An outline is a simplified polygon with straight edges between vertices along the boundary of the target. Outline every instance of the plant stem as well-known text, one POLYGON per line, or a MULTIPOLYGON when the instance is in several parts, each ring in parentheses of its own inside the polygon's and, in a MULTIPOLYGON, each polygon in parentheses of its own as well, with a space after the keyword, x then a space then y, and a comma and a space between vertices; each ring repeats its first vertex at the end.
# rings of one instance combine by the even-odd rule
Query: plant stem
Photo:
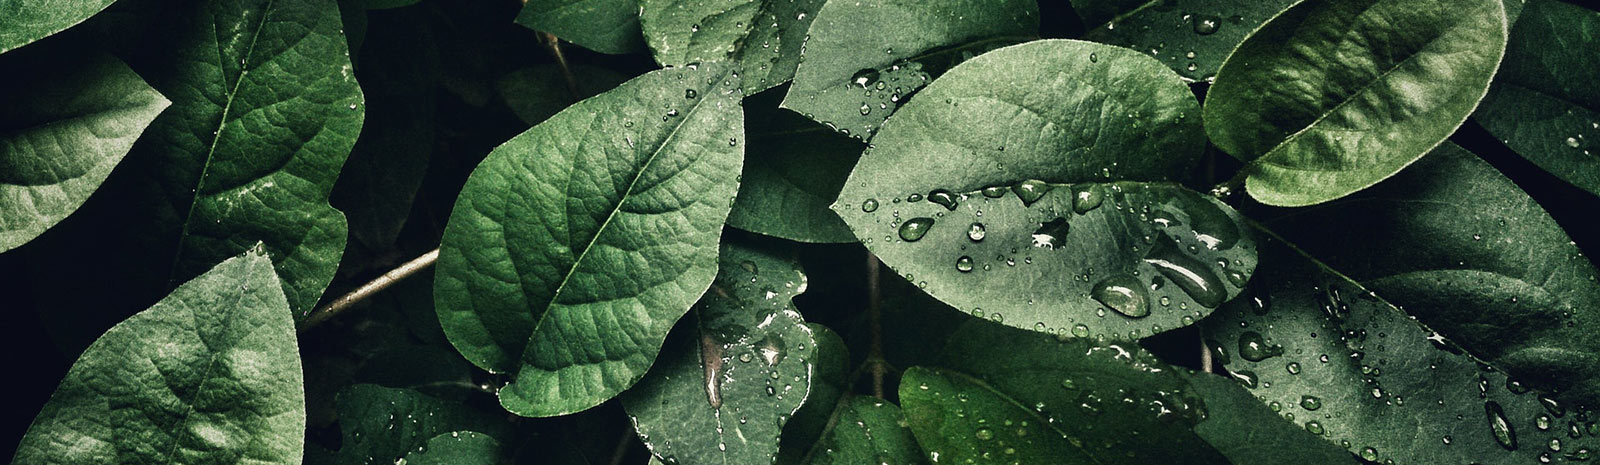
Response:
POLYGON ((404 263, 367 283, 348 293, 315 310, 300 324, 299 331, 303 332, 341 313, 361 301, 385 289, 402 280, 434 265, 439 255, 439 249, 435 248, 419 257, 404 263))
POLYGON ((869 364, 872 376, 872 392, 874 396, 880 399, 884 398, 883 381, 886 363, 883 357, 882 340, 881 290, 879 286, 880 262, 871 252, 866 252, 867 263, 868 305, 870 328, 870 345, 866 363, 869 364))
POLYGON ((540 32, 554 58, 556 59, 558 66, 561 71, 569 93, 573 102, 579 101, 583 98, 579 91, 576 79, 570 68, 568 63, 560 46, 560 39, 553 34, 546 32, 540 32))
POLYGON ((1213 373, 1213 360, 1211 352, 1203 338, 1199 340, 1200 356, 1200 362, 1202 367, 1202 371, 1206 373, 1213 373))

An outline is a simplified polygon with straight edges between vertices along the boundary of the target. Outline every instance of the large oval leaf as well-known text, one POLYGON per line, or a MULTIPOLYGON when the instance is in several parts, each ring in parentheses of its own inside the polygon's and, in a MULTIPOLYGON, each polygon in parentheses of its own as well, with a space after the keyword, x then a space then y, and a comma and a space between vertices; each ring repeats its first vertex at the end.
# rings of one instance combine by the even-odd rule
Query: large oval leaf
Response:
POLYGON ((0 26, 0 53, 4 53, 65 30, 91 17, 113 4, 116 0, 85 0, 66 2, 47 0, 0 0, 0 16, 6 19, 0 26))
POLYGON ((1600 100, 1600 61, 1600 53, 1591 53, 1600 48, 1600 12, 1553 0, 1532 0, 1513 28, 1505 59, 1494 84, 1474 117, 1486 129, 1521 155, 1547 171, 1581 188, 1600 195, 1600 153, 1600 100))
POLYGON ((1071 0, 1072 5, 1087 26, 1086 39, 1135 49, 1150 54, 1190 81, 1203 81, 1212 79, 1225 59, 1250 32, 1294 3, 1295 0, 1071 0))
POLYGON ((0 57, 0 74, 22 78, 4 88, 6 105, 0 108, 0 253, 17 247, 31 240, 77 210, 106 179, 149 124, 171 103, 118 59, 102 53, 86 54, 53 49, 39 51, 37 47, 0 57))
POLYGON ((306 417, 300 360, 291 313, 270 261, 259 247, 227 261, 185 284, 157 304, 110 329, 81 355, 21 440, 12 462, 21 464, 244 463, 293 465, 301 463, 306 417))
POLYGON ((550 33, 594 51, 610 54, 624 54, 645 51, 645 45, 641 35, 639 20, 639 0, 528 0, 516 18, 517 23, 531 29, 550 33))
POLYGON ((728 61, 734 63, 743 80, 746 93, 752 94, 786 82, 793 78, 807 32, 825 0, 641 0, 640 5, 640 23, 647 42, 654 52, 656 61, 664 65, 677 66, 703 62, 728 61))
POLYGON ((435 286, 436 311, 452 344, 476 365, 493 372, 515 372, 516 379, 499 391, 502 405, 523 416, 547 416, 578 412, 611 398, 641 378, 654 360, 669 329, 707 288, 716 273, 716 246, 734 194, 743 156, 743 120, 736 84, 719 64, 654 71, 573 106, 496 148, 468 179, 444 232, 435 286))
POLYGON ((1504 51, 1506 39, 1506 15, 1500 0, 1467 0, 1451 2, 1428 0, 1309 0, 1293 6, 1257 30, 1237 48, 1218 72, 1215 84, 1208 92, 1205 109, 1206 131, 1217 147, 1248 163, 1247 190, 1253 198, 1270 205, 1303 206, 1335 199, 1372 185, 1396 173, 1438 145, 1464 121, 1484 95, 1504 51))
POLYGON ((1445 145, 1393 179, 1345 200, 1313 208, 1282 212, 1267 224, 1310 253, 1394 303, 1475 354, 1531 385, 1558 391, 1569 401, 1600 405, 1600 341, 1592 336, 1600 327, 1600 286, 1595 268, 1554 220, 1531 198, 1492 167, 1454 144, 1445 145))
POLYGON ((1205 328, 1220 361, 1263 402, 1313 432, 1372 463, 1545 463, 1588 460, 1597 446, 1594 417, 1526 387, 1493 368, 1464 353, 1444 336, 1427 328, 1367 290, 1302 256, 1275 240, 1264 247, 1262 275, 1274 278, 1259 282, 1254 298, 1235 301, 1206 321, 1205 328))
POLYGON ((952 306, 1021 328, 1080 336, 1135 338, 1190 324, 1238 292, 1255 265, 1252 239, 1240 229, 1239 216, 1226 205, 1168 181, 1187 177, 1202 150, 1195 98, 1167 67, 1133 50, 1088 42, 1053 40, 1008 47, 970 60, 936 81, 887 125, 852 173, 834 208, 872 252, 918 287, 952 306))
POLYGON ((1038 3, 1030 0, 941 0, 910 2, 891 0, 830 1, 820 9, 805 41, 804 60, 795 71, 794 82, 782 105, 841 132, 862 139, 870 138, 891 114, 909 97, 944 72, 968 58, 995 48, 1036 38, 1039 26, 1038 3))
POLYGON ((710 290, 670 339, 663 360, 652 368, 647 376, 620 398, 639 435, 654 455, 672 463, 736 463, 771 464, 777 455, 781 429, 807 398, 810 391, 817 344, 812 332, 790 302, 807 287, 806 279, 797 262, 760 249, 726 243, 721 248, 719 272, 710 290))

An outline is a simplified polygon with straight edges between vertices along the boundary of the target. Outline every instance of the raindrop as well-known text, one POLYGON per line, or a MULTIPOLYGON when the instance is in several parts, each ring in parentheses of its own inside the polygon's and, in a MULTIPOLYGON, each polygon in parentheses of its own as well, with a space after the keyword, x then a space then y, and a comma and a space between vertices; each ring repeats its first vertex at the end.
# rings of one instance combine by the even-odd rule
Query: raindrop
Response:
POLYGON ((1199 304, 1208 308, 1215 308, 1222 303, 1226 296, 1223 286, 1212 270, 1197 260, 1179 251, 1170 238, 1164 237, 1152 246, 1144 261, 1153 266, 1164 276, 1171 280, 1199 304))
POLYGON ((899 228, 898 233, 900 238, 908 242, 914 242, 919 240, 926 235, 929 228, 933 225, 934 221, 932 218, 924 217, 919 217, 905 221, 899 228))
POLYGON ((694 99, 699 95, 695 89, 685 89, 685 99, 694 99))
POLYGON ((876 211, 880 203, 875 199, 868 199, 861 204, 861 208, 863 212, 868 212, 868 213, 876 211))
POLYGON ((1003 186, 993 186, 982 189, 982 195, 988 198, 998 198, 1003 197, 1007 189, 1003 186))
POLYGON ((940 205, 950 211, 954 211, 958 205, 958 200, 950 191, 943 189, 938 189, 928 193, 927 198, 930 202, 940 205))
POLYGON ((986 235, 986 229, 984 224, 977 222, 975 222, 970 225, 967 235, 970 240, 976 242, 982 241, 986 235))
POLYGON ((1299 405, 1304 409, 1308 411, 1315 411, 1321 408, 1320 398, 1310 395, 1306 395, 1302 397, 1299 405))
POLYGON ((1140 318, 1150 315, 1149 298, 1142 283, 1136 278, 1130 275, 1118 274, 1106 278, 1097 283, 1091 293, 1093 299, 1121 314, 1130 318, 1140 318))
POLYGON ((1574 137, 1568 137, 1565 141, 1566 145, 1572 148, 1577 148, 1581 145, 1578 139, 1574 137))
POLYGON ((1517 441, 1514 429, 1507 418, 1501 406, 1496 401, 1487 401, 1485 404, 1486 415, 1494 437, 1496 441, 1504 448, 1510 451, 1515 451, 1517 448, 1517 441))
POLYGON ((1072 207, 1075 213, 1084 214, 1095 209, 1103 203, 1104 197, 1103 193, 1098 185, 1089 184, 1091 185, 1077 185, 1073 186, 1072 200, 1072 207))
POLYGON ((1193 30, 1196 34, 1203 35, 1209 35, 1215 33, 1219 28, 1220 19, 1212 16, 1196 16, 1193 21, 1193 30))
POLYGON ((1246 331, 1241 334, 1238 343, 1238 352, 1241 357, 1252 362, 1259 362, 1266 359, 1283 354, 1282 346, 1268 345, 1260 333, 1253 331, 1246 331))
POLYGON ((1316 421, 1308 421, 1305 426, 1306 430, 1311 433, 1317 435, 1322 435, 1325 431, 1321 424, 1316 421))
POLYGON ((1044 196, 1044 195, 1053 188, 1048 183, 1038 180, 1026 180, 1013 185, 1011 189, 1022 201, 1025 206, 1030 206, 1044 196))
POLYGON ((968 256, 961 256, 956 262, 956 269, 959 271, 964 273, 972 271, 974 266, 973 260, 968 256))
POLYGON ((978 428, 975 433, 975 437, 980 440, 986 441, 994 439, 994 433, 991 429, 987 428, 978 428))
POLYGON ((1073 327, 1071 332, 1073 336, 1078 337, 1087 337, 1089 334, 1089 329, 1086 325, 1078 324, 1073 327))

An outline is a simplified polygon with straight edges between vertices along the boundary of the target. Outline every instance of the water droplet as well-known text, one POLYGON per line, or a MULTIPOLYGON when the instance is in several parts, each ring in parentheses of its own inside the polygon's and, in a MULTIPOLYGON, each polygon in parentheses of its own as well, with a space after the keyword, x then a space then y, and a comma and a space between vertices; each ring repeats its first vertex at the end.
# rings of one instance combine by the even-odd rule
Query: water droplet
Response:
POLYGON ((969 227, 967 235, 970 240, 974 242, 982 241, 986 235, 986 229, 984 224, 978 222, 974 222, 969 227))
POLYGON ((859 113, 864 116, 870 114, 871 110, 871 106, 867 103, 863 103, 859 109, 859 113))
POLYGON ((1517 441, 1515 431, 1505 414, 1501 406, 1496 401, 1487 401, 1485 404, 1486 415, 1495 440, 1506 450, 1513 451, 1517 450, 1517 441))
POLYGON ((1085 325, 1079 324, 1072 327, 1071 334, 1076 337, 1087 337, 1089 334, 1089 328, 1085 325))
POLYGON ((861 204, 861 208, 863 212, 873 212, 877 210, 879 206, 879 202, 874 199, 868 199, 861 204))
POLYGON ((932 218, 924 217, 919 217, 905 221, 899 228, 898 233, 900 238, 908 242, 914 242, 919 240, 926 235, 929 228, 933 225, 934 221, 932 218))
POLYGON ((982 189, 982 195, 988 198, 998 198, 1003 197, 1008 188, 1001 186, 992 186, 982 189))
POLYGON ((1304 409, 1310 411, 1315 411, 1321 408, 1320 398, 1310 395, 1306 395, 1302 397, 1299 405, 1304 409))
POLYGON ((867 88, 871 84, 879 81, 879 73, 874 69, 862 69, 853 75, 851 81, 854 84, 863 88, 867 88))
POLYGON ((980 440, 986 441, 994 439, 994 433, 991 429, 987 428, 980 428, 975 431, 975 437, 980 440))
MULTIPOLYGON (((1096 53, 1092 53, 1089 55, 1089 59, 1091 63, 1097 63, 1098 61, 1098 56, 1096 53)), ((1110 26, 1109 23, 1108 26, 1110 26)))
POLYGON ((1193 18, 1193 30, 1196 34, 1203 35, 1209 35, 1215 33, 1219 28, 1220 19, 1213 16, 1200 15, 1193 18))
POLYGON ((1100 186, 1092 184, 1073 185, 1072 202, 1072 207, 1075 213, 1084 214, 1100 206, 1103 202, 1104 196, 1100 186))
POLYGON ((954 211, 958 205, 958 200, 950 191, 943 189, 938 189, 928 193, 927 198, 930 202, 940 205, 950 211, 954 211))
POLYGON ((1053 188, 1048 183, 1038 180, 1025 180, 1012 186, 1011 189, 1022 201, 1025 206, 1030 206, 1041 198, 1053 188))
POLYGON ((1199 304, 1208 308, 1216 308, 1225 300, 1226 294, 1221 282, 1209 267, 1178 250, 1171 239, 1163 235, 1162 239, 1155 241, 1144 261, 1157 269, 1162 275, 1171 280, 1199 304))
POLYGON ((957 270, 964 273, 972 271, 974 266, 973 260, 968 256, 963 256, 957 259, 956 266, 957 270))
POLYGON ((1298 375, 1301 371, 1301 366, 1296 362, 1291 362, 1286 365, 1286 370, 1292 375, 1298 375))
POLYGON ((1361 458, 1369 462, 1376 462, 1378 459, 1377 451, 1372 447, 1365 447, 1360 453, 1361 458))
POLYGON ((699 95, 695 89, 685 89, 685 99, 694 99, 699 95))
POLYGON ((1316 435, 1320 435, 1324 434, 1325 430, 1319 422, 1315 421, 1308 421, 1305 426, 1306 430, 1311 433, 1316 435))
POLYGON ((1149 298, 1142 282, 1130 275, 1124 274, 1118 274, 1106 278, 1097 283, 1091 293, 1091 297, 1102 304, 1123 315, 1130 318, 1140 318, 1150 315, 1149 298))
POLYGON ((1065 237, 1070 230, 1070 226, 1066 219, 1058 217, 1043 224, 1032 233, 1032 246, 1049 249, 1053 249, 1062 245, 1065 237))
POLYGON ((1246 331, 1241 334, 1238 343, 1238 352, 1241 357, 1252 362, 1259 362, 1266 359, 1283 354, 1282 346, 1268 345, 1261 334, 1254 331, 1246 331))
POLYGON ((1566 145, 1572 148, 1577 148, 1580 146, 1580 142, 1577 138, 1573 137, 1568 137, 1565 141, 1566 145))

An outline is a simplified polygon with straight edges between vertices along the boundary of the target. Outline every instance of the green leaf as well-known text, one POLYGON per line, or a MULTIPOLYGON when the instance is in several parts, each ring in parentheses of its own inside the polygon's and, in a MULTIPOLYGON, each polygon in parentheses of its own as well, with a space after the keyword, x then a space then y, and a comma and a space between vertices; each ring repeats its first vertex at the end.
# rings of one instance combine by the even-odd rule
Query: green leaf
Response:
POLYGON ((1495 83, 1473 117, 1488 131, 1521 155, 1552 174, 1590 192, 1600 195, 1600 155, 1594 154, 1600 147, 1600 89, 1591 84, 1600 80, 1600 54, 1583 52, 1600 49, 1600 12, 1557 1, 1532 0, 1512 31, 1507 51, 1495 83))
POLYGON ((499 392, 502 406, 524 416, 551 416, 576 412, 597 405, 634 384, 652 363, 668 331, 704 291, 716 274, 716 246, 736 188, 743 152, 743 120, 736 83, 726 77, 725 68, 715 64, 650 72, 602 95, 580 102, 495 149, 468 179, 445 230, 436 276, 435 299, 440 321, 453 345, 474 364, 492 372, 513 372, 516 378, 499 392))
POLYGON ((1045 419, 975 378, 956 372, 934 368, 912 367, 903 374, 899 393, 910 428, 930 461, 958 463, 997 460, 1020 463, 1092 464, 1098 463, 1089 452, 1074 444, 1062 433, 1051 429, 1045 419))
POLYGON ((495 465, 503 462, 497 459, 503 454, 501 444, 490 436, 470 431, 458 431, 439 435, 431 439, 419 450, 408 453, 400 463, 407 465, 495 465))
POLYGON ((771 97, 781 94, 764 93, 744 100, 750 126, 747 130, 750 147, 738 195, 728 219, 728 225, 744 230, 795 241, 811 243, 843 243, 856 241, 847 225, 827 207, 837 196, 863 148, 861 144, 792 112, 779 109, 771 97))
POLYGON ((743 78, 746 94, 752 94, 779 85, 793 78, 809 28, 825 0, 640 0, 640 22, 643 33, 659 64, 675 66, 704 62, 732 61, 743 78))
POLYGON ((1187 81, 1206 81, 1212 79, 1225 59, 1244 38, 1263 23, 1296 2, 1296 0, 1072 0, 1073 8, 1078 11, 1088 29, 1084 39, 1131 48, 1148 53, 1174 70, 1187 81))
POLYGON ((159 303, 111 328, 80 356, 24 436, 12 461, 19 464, 164 463, 228 464, 235 463, 298 464, 301 460, 306 416, 299 354, 290 311, 268 257, 257 247, 242 255, 225 261, 177 289, 159 303))
POLYGON ((1219 148, 1247 163, 1247 189, 1252 197, 1271 206, 1304 206, 1328 201, 1364 189, 1396 173, 1436 147, 1464 121, 1484 95, 1505 49, 1507 16, 1499 0, 1468 0, 1446 3, 1429 0, 1308 0, 1288 9, 1257 30, 1228 57, 1208 94, 1204 113, 1208 135, 1219 148))
MULTIPOLYGON (((348 464, 357 463, 396 463, 403 458, 408 459, 420 449, 424 452, 430 452, 443 435, 448 436, 451 432, 471 431, 490 436, 506 437, 510 435, 508 424, 492 415, 472 409, 456 403, 427 396, 412 390, 391 388, 367 384, 358 384, 347 387, 339 393, 337 402, 342 436, 341 446, 328 463, 348 464)), ((472 439, 470 446, 477 448, 483 445, 482 439, 472 439)))
POLYGON ((847 396, 839 405, 824 434, 811 449, 803 463, 807 465, 841 465, 873 463, 878 464, 922 464, 926 461, 900 409, 895 405, 876 398, 860 396, 847 396))
POLYGON ((516 18, 516 23, 535 30, 549 33, 593 51, 609 54, 625 54, 641 52, 646 50, 640 29, 639 16, 640 6, 638 0, 528 0, 516 18))
MULTIPOLYGON (((1147 464, 1152 463, 1228 463, 1191 431, 1207 412, 1203 400, 1191 393, 1186 380, 1178 371, 1133 344, 1098 343, 1086 338, 1058 338, 975 320, 960 327, 944 350, 941 366, 970 378, 972 383, 1024 410, 1039 427, 1028 435, 1068 438, 1075 448, 1103 463, 1147 464), (1107 455, 1106 448, 1117 452, 1107 455)), ((902 380, 902 403, 916 426, 917 416, 912 414, 913 402, 904 396, 913 382, 902 380)), ((998 439, 1008 425, 990 420, 989 424, 998 439)), ((957 416, 940 420, 960 424, 975 421, 957 416)), ((968 406, 967 413, 984 409, 979 406, 968 406)), ((971 395, 980 395, 970 388, 960 388, 971 395)), ((964 435, 971 439, 977 432, 969 430, 964 435)), ((938 449, 923 441, 930 451, 938 449)), ((920 442, 925 436, 919 431, 917 437, 920 442)))
POLYGON ((1353 465, 1357 463, 1353 455, 1303 428, 1298 424, 1280 416, 1266 404, 1260 402, 1246 389, 1238 383, 1223 376, 1197 373, 1186 376, 1196 395, 1204 399, 1207 407, 1207 418, 1195 426, 1194 432, 1236 464, 1263 465, 1347 464, 1353 465))
MULTIPOLYGON (((1205 329, 1223 364, 1261 400, 1293 421, 1373 463, 1550 463, 1555 457, 1570 460, 1589 456, 1596 447, 1592 416, 1522 386, 1502 373, 1463 353, 1451 342, 1354 283, 1320 267, 1275 240, 1264 245, 1262 275, 1275 278, 1259 284, 1255 299, 1240 299, 1206 320, 1205 329)), ((1384 244, 1367 244, 1368 249, 1380 249, 1384 244)))
POLYGON ((117 58, 101 53, 67 53, 54 49, 41 50, 37 47, 0 57, 0 74, 20 78, 4 88, 6 105, 0 108, 0 253, 21 246, 73 213, 98 189, 131 148, 135 140, 170 103, 117 58))
POLYGON ((835 410, 850 388, 849 379, 850 356, 845 342, 838 334, 824 326, 807 322, 807 327, 811 329, 816 346, 811 361, 812 371, 809 390, 802 406, 784 426, 781 436, 780 447, 776 463, 784 465, 799 464, 823 435, 835 410))
POLYGON ((966 62, 928 87, 889 122, 856 166, 833 208, 875 255, 921 289, 954 307, 1016 327, 1051 333, 1129 339, 1189 325, 1238 292, 1255 266, 1253 239, 1240 227, 1238 214, 1222 203, 1168 181, 1188 177, 1202 151, 1197 106, 1191 93, 1167 67, 1133 50, 1082 41, 1048 40, 1004 48, 966 62))
POLYGON ((1540 205, 1492 167, 1454 144, 1446 144, 1395 178, 1350 198, 1315 208, 1283 212, 1267 224, 1289 240, 1463 346, 1468 352, 1489 362, 1530 385, 1559 392, 1564 400, 1600 406, 1600 341, 1592 336, 1600 327, 1600 285, 1595 267, 1540 205))
POLYGON ((520 119, 530 125, 536 125, 580 99, 589 98, 611 89, 628 80, 627 76, 606 68, 580 64, 573 65, 569 68, 577 83, 579 95, 575 97, 566 86, 566 79, 558 65, 542 64, 519 69, 506 74, 497 81, 496 86, 501 98, 520 119))
POLYGON ((637 432, 653 454, 671 463, 772 463, 778 451, 781 428, 807 398, 811 386, 817 342, 790 301, 807 288, 806 278, 797 262, 760 249, 726 243, 721 248, 719 273, 706 295, 669 340, 663 358, 639 384, 619 397, 637 432))
POLYGON ((907 99, 945 71, 971 57, 999 47, 1038 37, 1038 2, 1027 0, 940 0, 908 2, 893 0, 830 1, 819 10, 804 45, 803 60, 795 72, 794 82, 782 105, 841 132, 864 140, 871 137, 884 122, 907 99))
POLYGON ((259 242, 264 243, 284 284, 285 293, 298 319, 310 311, 334 276, 346 242, 344 215, 328 204, 329 193, 361 129, 363 118, 362 95, 352 75, 336 3, 313 0, 235 0, 197 3, 189 15, 176 21, 177 44, 153 70, 152 83, 174 104, 155 121, 135 146, 137 186, 133 194, 159 223, 149 238, 165 256, 155 262, 158 267, 171 263, 173 280, 182 281, 259 242))
POLYGON ((79 0, 67 2, 44 0, 2 0, 0 4, 0 16, 6 19, 0 26, 0 53, 5 53, 62 31, 86 20, 113 4, 116 0, 79 0))

